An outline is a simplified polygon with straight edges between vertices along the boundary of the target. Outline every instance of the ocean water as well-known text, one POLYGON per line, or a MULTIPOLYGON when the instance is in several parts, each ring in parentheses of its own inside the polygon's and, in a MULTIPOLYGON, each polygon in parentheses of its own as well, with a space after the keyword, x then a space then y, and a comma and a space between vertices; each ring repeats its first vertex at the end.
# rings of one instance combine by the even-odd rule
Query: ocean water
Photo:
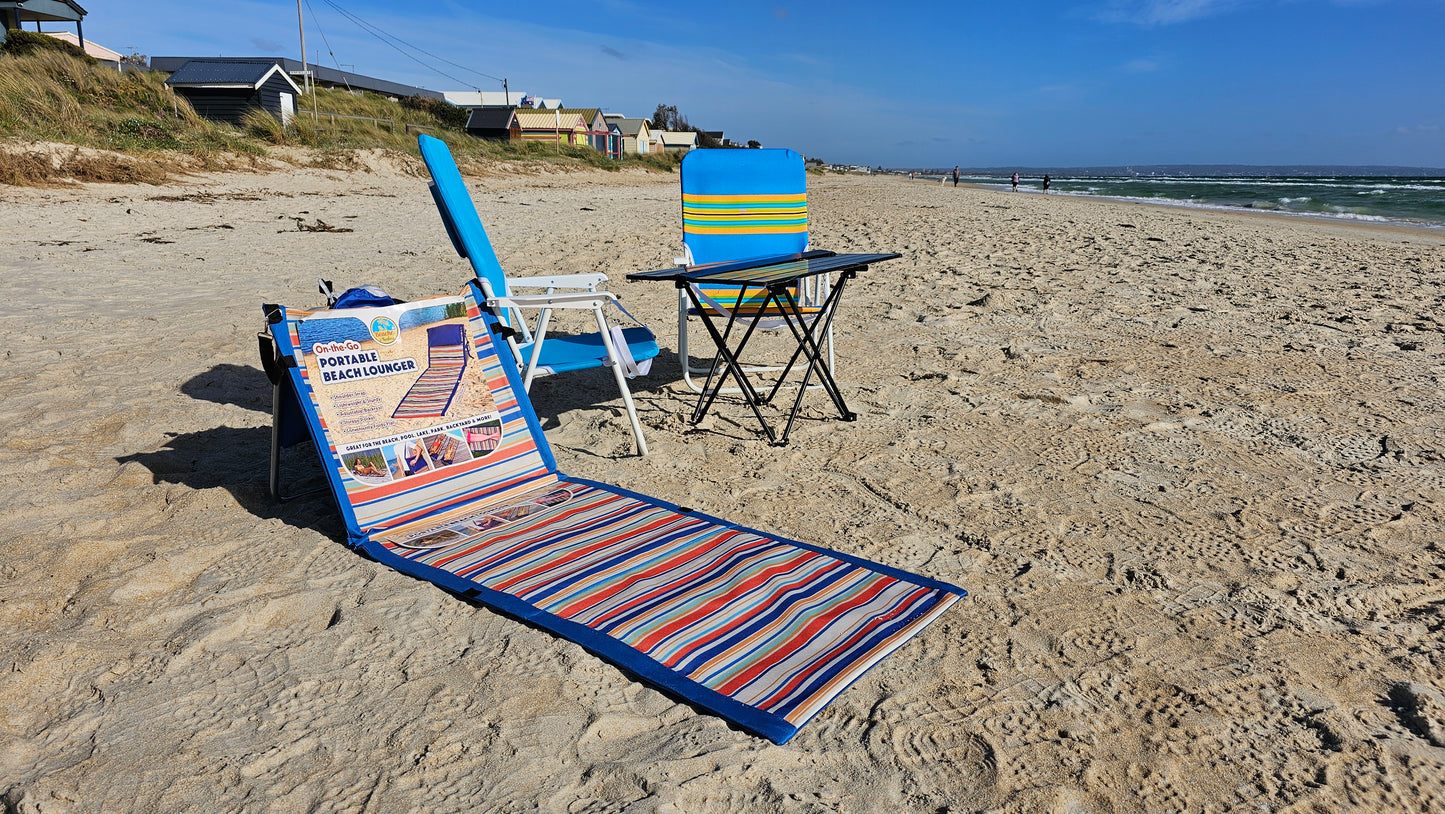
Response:
MULTIPOLYGON (((359 342, 371 341, 372 337, 367 324, 358 319, 348 318, 307 319, 300 324, 299 338, 303 347, 308 348, 317 343, 343 342, 349 339, 359 342)), ((403 330, 440 321, 447 318, 448 311, 447 306, 430 306, 410 309, 401 314, 399 327, 403 330)), ((464 315, 463 309, 452 316, 464 315)))
MULTIPOLYGON (((1445 227, 1445 177, 1391 177, 1187 176, 1066 176, 1051 177, 1050 193, 1085 195, 1210 208, 1255 210, 1369 221, 1414 223, 1445 227)), ((959 181, 1009 189, 1008 177, 971 175, 961 177, 959 181)), ((1041 176, 1020 177, 1019 191, 1042 192, 1041 176)))

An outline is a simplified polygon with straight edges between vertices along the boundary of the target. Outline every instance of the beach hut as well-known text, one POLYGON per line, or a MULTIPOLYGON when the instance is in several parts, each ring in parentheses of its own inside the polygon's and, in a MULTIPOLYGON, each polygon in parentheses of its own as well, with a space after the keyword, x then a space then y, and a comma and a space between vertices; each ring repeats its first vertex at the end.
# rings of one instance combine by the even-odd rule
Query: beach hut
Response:
POLYGON ((621 144, 614 140, 606 119, 599 108, 561 108, 556 111, 564 117, 576 115, 581 117, 586 126, 586 138, 588 143, 596 149, 610 158, 621 159, 621 144))
POLYGON ((288 125, 296 110, 295 99, 303 93, 299 87, 276 62, 228 62, 201 60, 189 60, 178 69, 165 81, 177 94, 186 98, 198 114, 210 119, 240 125, 248 112, 259 109, 268 112, 284 124, 288 125))
POLYGON ((623 152, 623 139, 621 131, 618 125, 613 121, 604 119, 609 131, 610 144, 615 148, 615 154, 611 156, 617 160, 621 160, 623 152))
POLYGON ((559 110, 536 111, 518 109, 515 114, 520 130, 520 139, 527 142, 587 145, 587 125, 580 115, 574 114, 563 115, 559 110))
POLYGON ((466 126, 467 133, 480 138, 498 141, 520 140, 523 134, 517 120, 517 110, 506 107, 484 107, 471 110, 466 126))
POLYGON ((698 134, 694 132, 661 131, 659 135, 664 151, 669 152, 687 152, 698 147, 698 134))
POLYGON ((620 115, 607 115, 606 119, 620 130, 622 140, 621 147, 622 152, 631 154, 644 155, 648 154, 653 137, 649 120, 642 118, 631 118, 620 115))
POLYGON ((434 91, 355 73, 326 67, 311 63, 305 64, 289 58, 263 56, 229 57, 152 56, 148 62, 152 70, 173 73, 188 62, 199 59, 209 62, 255 63, 276 64, 301 87, 308 76, 313 86, 317 86, 370 92, 395 100, 413 96, 440 100, 444 98, 442 92, 434 91))

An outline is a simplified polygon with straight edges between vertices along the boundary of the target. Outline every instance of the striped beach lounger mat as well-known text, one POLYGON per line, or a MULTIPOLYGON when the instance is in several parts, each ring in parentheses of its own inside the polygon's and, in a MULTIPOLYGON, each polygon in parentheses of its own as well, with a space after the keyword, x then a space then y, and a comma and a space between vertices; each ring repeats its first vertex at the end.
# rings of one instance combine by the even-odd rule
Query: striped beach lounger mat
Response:
POLYGON ((428 366, 404 396, 393 414, 393 418, 439 417, 444 415, 459 385, 466 366, 467 356, 463 338, 463 325, 444 324, 428 328, 428 366))
POLYGON ((775 743, 783 743, 873 664, 909 640, 966 593, 958 587, 702 514, 622 488, 559 474, 510 354, 493 343, 495 318, 479 306, 481 294, 474 282, 462 295, 388 307, 314 312, 281 309, 272 330, 283 353, 295 361, 290 372, 347 526, 349 541, 378 562, 554 632, 645 681, 775 743), (441 324, 461 325, 469 358, 458 397, 441 417, 394 418, 395 409, 429 349, 426 329, 441 324), (342 374, 347 364, 361 367, 361 373, 342 374), (378 331, 366 339, 356 326, 378 331))

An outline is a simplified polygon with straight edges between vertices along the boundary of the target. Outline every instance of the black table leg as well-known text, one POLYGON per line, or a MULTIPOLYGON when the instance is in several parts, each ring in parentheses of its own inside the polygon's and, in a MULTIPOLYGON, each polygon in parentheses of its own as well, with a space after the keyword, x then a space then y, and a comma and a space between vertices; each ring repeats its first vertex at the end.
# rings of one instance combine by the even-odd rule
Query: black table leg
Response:
POLYGON ((819 359, 820 382, 838 408, 842 417, 850 421, 852 416, 843 401, 841 392, 831 374, 830 368, 820 361, 820 347, 813 339, 815 334, 819 337, 825 336, 839 300, 839 293, 845 284, 854 275, 845 271, 810 324, 804 319, 801 309, 786 290, 782 293, 788 297, 788 305, 792 314, 798 321, 797 327, 785 317, 798 345, 768 397, 769 402, 777 394, 800 355, 807 351, 810 355, 810 360, 819 359), (807 333, 800 333, 799 328, 804 329, 807 333))
MULTIPOLYGON (((737 360, 758 325, 758 320, 753 320, 734 352, 728 349, 726 336, 718 332, 707 309, 701 302, 696 292, 689 286, 686 292, 702 317, 702 322, 715 344, 725 367, 724 372, 717 376, 716 384, 712 384, 716 368, 715 363, 693 414, 693 424, 700 422, 715 399, 730 373, 738 383, 745 400, 751 408, 771 443, 776 443, 776 436, 759 409, 761 401, 737 360)), ((760 308, 766 309, 768 302, 774 298, 770 291, 760 308)), ((735 310, 730 316, 728 326, 729 333, 737 314, 735 310)))
POLYGON ((831 292, 822 309, 811 325, 806 325, 795 300, 786 291, 787 307, 799 321, 797 328, 788 320, 789 326, 799 343, 799 352, 805 349, 810 360, 778 445, 786 444, 813 372, 817 370, 821 384, 831 397, 843 420, 854 421, 857 415, 849 410, 826 362, 822 357, 823 351, 821 344, 814 341, 814 333, 821 337, 825 335, 832 322, 841 293, 847 281, 852 275, 846 272, 840 278, 837 285, 831 292))
MULTIPOLYGON (((694 408, 692 419, 694 424, 701 419, 699 412, 702 408, 703 400, 702 395, 712 391, 714 378, 719 375, 719 366, 723 364, 722 349, 717 349, 708 371, 708 375, 700 392, 698 401, 694 408)), ((721 335, 723 346, 727 342, 737 318, 737 314, 734 310, 729 315, 726 325, 721 335)), ((708 313, 699 304, 699 299, 695 296, 691 298, 701 317, 705 323, 711 323, 708 313)), ((725 366, 721 375, 725 377, 729 374, 725 366)), ((714 340, 717 348, 723 347, 714 340)), ((743 395, 746 399, 746 390, 743 395)), ((694 294, 690 289, 689 294, 694 294)))

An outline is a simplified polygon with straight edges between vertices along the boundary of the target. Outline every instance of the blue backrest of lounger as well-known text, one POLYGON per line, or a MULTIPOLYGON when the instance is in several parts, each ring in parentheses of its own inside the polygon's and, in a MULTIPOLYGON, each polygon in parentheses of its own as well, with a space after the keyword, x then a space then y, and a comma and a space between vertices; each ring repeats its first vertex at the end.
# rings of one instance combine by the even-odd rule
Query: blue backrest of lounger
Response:
POLYGON ((437 298, 387 307, 320 311, 285 310, 284 322, 271 328, 282 354, 296 362, 287 370, 339 501, 352 540, 479 498, 504 498, 556 480, 556 464, 527 398, 509 351, 499 353, 492 314, 480 306, 481 292, 474 282, 458 297, 437 298), (468 363, 456 379, 441 376, 435 387, 448 388, 449 405, 443 415, 424 418, 392 418, 400 399, 428 372, 431 345, 461 342, 467 350, 468 363), (437 444, 452 452, 452 460, 434 460, 423 450, 451 434, 456 443, 437 444), (469 439, 493 435, 501 428, 493 450, 467 448, 469 439), (410 475, 406 460, 421 461, 420 471, 410 475))
POLYGON ((778 149, 693 150, 684 157, 680 170, 683 215, 683 238, 694 264, 799 253, 807 249, 806 175, 802 157, 792 150, 778 149))
POLYGON ((449 236, 460 255, 468 259, 477 277, 486 279, 494 296, 507 296, 508 290, 505 275, 496 256, 473 202, 446 143, 422 133, 418 141, 422 157, 433 179, 432 193, 437 203, 449 236))
POLYGON ((464 345, 464 325, 448 323, 427 328, 427 339, 429 348, 433 353, 437 347, 464 345))

